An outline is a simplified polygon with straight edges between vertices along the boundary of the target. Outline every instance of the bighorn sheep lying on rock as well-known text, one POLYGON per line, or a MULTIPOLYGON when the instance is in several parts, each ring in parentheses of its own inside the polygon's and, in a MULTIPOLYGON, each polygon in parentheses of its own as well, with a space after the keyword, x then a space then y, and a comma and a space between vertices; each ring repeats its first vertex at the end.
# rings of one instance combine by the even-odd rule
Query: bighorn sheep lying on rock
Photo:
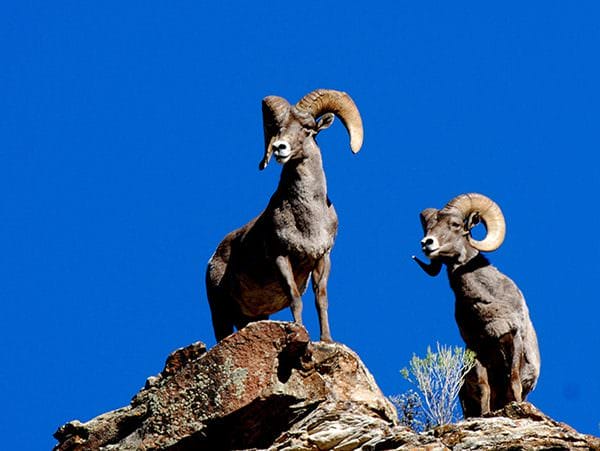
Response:
POLYGON ((328 195, 320 150, 315 140, 317 134, 331 125, 335 115, 339 117, 349 133, 351 150, 355 153, 361 149, 363 138, 362 121, 356 105, 347 94, 339 91, 319 89, 307 94, 294 107, 281 97, 271 96, 265 98, 262 103, 265 144, 265 154, 258 168, 265 169, 272 155, 283 165, 278 187, 263 212, 249 223, 227 235, 219 245, 209 261, 206 276, 207 295, 210 305, 214 330, 217 342, 232 333, 234 326, 239 329, 249 322, 266 318, 290 305, 295 323, 302 323, 302 294, 305 290, 311 275, 320 325, 320 338, 324 341, 332 341, 328 321, 327 283, 330 270, 330 253, 338 227, 337 215, 328 195))
POLYGON ((478 362, 467 378, 460 395, 465 417, 478 416, 503 407, 511 401, 522 401, 536 385, 540 369, 540 357, 537 339, 523 295, 513 281, 493 266, 479 251, 495 251, 503 242, 505 234, 505 224, 503 215, 498 205, 482 194, 462 194, 453 199, 441 210, 430 208, 421 212, 420 216, 425 236, 421 241, 422 250, 432 263, 427 264, 414 257, 415 261, 431 276, 439 274, 442 264, 446 265, 451 288, 455 294, 455 317, 462 337, 468 347, 476 353, 478 362), (470 236, 471 229, 482 220, 487 232, 485 238, 479 241, 470 236))

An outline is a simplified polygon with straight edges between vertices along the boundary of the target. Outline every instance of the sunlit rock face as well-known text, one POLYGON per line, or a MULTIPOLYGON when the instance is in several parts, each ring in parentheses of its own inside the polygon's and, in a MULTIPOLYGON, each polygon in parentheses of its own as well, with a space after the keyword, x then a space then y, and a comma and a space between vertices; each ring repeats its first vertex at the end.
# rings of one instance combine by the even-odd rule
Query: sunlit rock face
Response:
POLYGON ((291 450, 328 450, 465 449, 600 449, 600 439, 578 433, 567 425, 552 420, 528 403, 514 403, 486 418, 476 418, 441 427, 419 434, 397 424, 395 409, 381 392, 372 376, 357 355, 344 345, 310 342, 306 329, 293 323, 263 321, 253 323, 225 339, 209 351, 201 342, 172 352, 159 375, 148 378, 145 385, 128 406, 101 415, 85 423, 76 420, 61 426, 55 434, 58 441, 55 450, 223 450, 246 449, 291 450))
MULTIPOLYGON (((225 339, 209 351, 200 342, 176 351, 170 355, 163 371, 157 376, 149 378, 144 389, 135 396, 129 406, 102 415, 86 423, 74 421, 62 426, 54 436, 60 441, 57 450, 97 449, 228 449, 267 448, 285 433, 282 443, 293 442, 299 433, 299 423, 315 416, 347 411, 357 418, 368 418, 364 424, 369 429, 377 425, 386 431, 396 423, 396 411, 377 386, 373 378, 355 353, 341 344, 311 343, 305 328, 292 323, 263 321, 253 323, 225 339)), ((339 434, 326 438, 324 433, 316 436, 316 442, 335 441, 339 434)))

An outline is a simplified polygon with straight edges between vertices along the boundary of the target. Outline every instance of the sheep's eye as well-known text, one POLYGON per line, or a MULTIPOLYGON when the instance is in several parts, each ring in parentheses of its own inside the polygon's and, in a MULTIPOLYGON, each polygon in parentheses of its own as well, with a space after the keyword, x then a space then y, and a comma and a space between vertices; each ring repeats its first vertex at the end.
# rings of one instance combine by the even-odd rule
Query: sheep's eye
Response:
POLYGON ((461 224, 457 222, 451 222, 450 224, 452 228, 456 229, 461 227, 461 224))

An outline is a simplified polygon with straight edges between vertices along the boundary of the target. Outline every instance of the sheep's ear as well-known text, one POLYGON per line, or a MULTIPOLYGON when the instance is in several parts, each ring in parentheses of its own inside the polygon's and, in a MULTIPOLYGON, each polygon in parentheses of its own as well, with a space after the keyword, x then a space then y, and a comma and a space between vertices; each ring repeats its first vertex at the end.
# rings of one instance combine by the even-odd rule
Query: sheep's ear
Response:
POLYGON ((433 277, 437 276, 440 272, 442 268, 442 263, 437 260, 431 261, 430 264, 425 263, 415 256, 412 256, 412 258, 421 268, 428 275, 433 277))
POLYGON ((473 211, 475 212, 470 213, 466 220, 465 225, 465 231, 469 231, 474 227, 480 223, 481 221, 480 213, 477 211, 473 211))
POLYGON ((272 145, 275 139, 274 135, 270 137, 265 132, 265 142, 266 144, 264 156, 260 163, 259 164, 259 170, 261 170, 265 169, 269 162, 271 158, 273 152, 272 148, 273 149, 272 145))
POLYGON ((332 113, 326 113, 318 119, 317 124, 317 132, 321 132, 320 131, 328 128, 333 124, 335 117, 336 116, 332 113))
POLYGON ((270 159, 270 155, 265 155, 259 164, 259 170, 264 170, 268 164, 270 159))

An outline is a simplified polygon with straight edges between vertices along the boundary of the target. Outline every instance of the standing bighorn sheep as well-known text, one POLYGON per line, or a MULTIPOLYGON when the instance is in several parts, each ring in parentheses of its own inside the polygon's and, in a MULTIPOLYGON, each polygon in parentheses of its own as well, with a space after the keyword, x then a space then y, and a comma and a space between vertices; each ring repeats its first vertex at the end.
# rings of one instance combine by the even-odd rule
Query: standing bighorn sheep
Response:
POLYGON ((317 134, 331 125, 335 116, 339 117, 349 133, 351 150, 356 153, 361 149, 363 138, 362 121, 356 105, 347 94, 339 91, 319 89, 308 93, 294 107, 281 97, 269 96, 262 101, 265 148, 264 156, 259 166, 261 170, 266 167, 272 155, 283 165, 279 183, 266 208, 260 215, 242 227, 228 234, 219 245, 209 261, 206 276, 207 295, 210 305, 215 336, 218 341, 252 321, 267 319, 269 315, 290 306, 295 323, 302 323, 302 295, 311 276, 320 325, 320 338, 324 341, 332 341, 328 321, 327 283, 330 270, 330 252, 337 232, 338 220, 334 207, 328 197, 320 150, 315 140, 317 134))
POLYGON ((413 257, 422 269, 431 276, 436 276, 441 270, 442 264, 446 264, 450 285, 455 295, 455 316, 461 335, 469 349, 476 353, 478 362, 475 368, 468 374, 460 396, 465 417, 478 416, 503 407, 511 401, 522 401, 536 385, 540 369, 540 357, 537 339, 523 295, 513 281, 493 266, 479 251, 494 251, 503 243, 505 232, 505 222, 500 207, 490 199, 480 194, 471 193, 461 195, 453 199, 441 210, 430 208, 422 211, 420 216, 425 236, 421 241, 422 250, 432 263, 427 264, 413 257), (487 232, 485 238, 479 241, 471 237, 471 229, 482 220, 487 232))

